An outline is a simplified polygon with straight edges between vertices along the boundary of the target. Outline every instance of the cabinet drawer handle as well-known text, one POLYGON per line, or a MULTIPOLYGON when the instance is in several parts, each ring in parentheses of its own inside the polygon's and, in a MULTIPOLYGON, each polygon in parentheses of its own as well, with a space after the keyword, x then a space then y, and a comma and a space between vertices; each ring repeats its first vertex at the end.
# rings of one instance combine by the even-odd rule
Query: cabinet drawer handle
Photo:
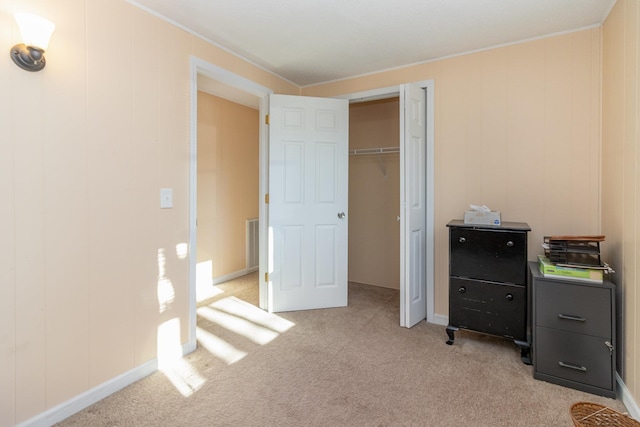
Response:
POLYGON ((514 245, 513 241, 509 241, 506 243, 507 247, 513 247, 514 245))
POLYGON ((464 243, 466 242, 466 238, 464 237, 459 237, 459 241, 460 243, 464 243))
POLYGON ((514 298, 512 294, 511 293, 507 293, 509 294, 506 294, 506 298, 508 301, 512 301, 514 298))
POLYGON ((460 286, 462 287, 459 287, 458 292, 461 293, 461 294, 466 292, 466 288, 464 286, 460 286))
POLYGON ((579 366, 559 361, 558 364, 562 367, 580 371, 582 372, 586 372, 587 370, 587 368, 583 366, 579 366))
POLYGON ((565 320, 569 320, 581 322, 585 322, 586 320, 586 318, 568 315, 560 314, 558 314, 558 317, 561 319, 565 320))

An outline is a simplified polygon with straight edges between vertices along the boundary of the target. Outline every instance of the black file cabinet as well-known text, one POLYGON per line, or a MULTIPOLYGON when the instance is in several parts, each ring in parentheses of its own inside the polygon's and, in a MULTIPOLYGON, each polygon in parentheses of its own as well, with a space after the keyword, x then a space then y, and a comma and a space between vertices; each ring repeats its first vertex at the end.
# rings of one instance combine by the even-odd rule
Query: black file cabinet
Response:
POLYGON ((530 227, 525 223, 504 222, 501 226, 487 226, 467 224, 460 220, 453 220, 447 224, 449 230, 449 324, 446 329, 449 339, 446 344, 453 344, 455 331, 461 328, 511 339, 520 347, 523 361, 530 365, 529 354, 530 350, 529 337, 527 275, 527 238, 530 227))
POLYGON ((615 287, 611 282, 593 283, 567 279, 548 278, 542 275, 536 263, 532 262, 529 265, 530 282, 532 291, 533 335, 533 354, 534 378, 599 395, 616 398, 615 374, 616 370, 615 287))

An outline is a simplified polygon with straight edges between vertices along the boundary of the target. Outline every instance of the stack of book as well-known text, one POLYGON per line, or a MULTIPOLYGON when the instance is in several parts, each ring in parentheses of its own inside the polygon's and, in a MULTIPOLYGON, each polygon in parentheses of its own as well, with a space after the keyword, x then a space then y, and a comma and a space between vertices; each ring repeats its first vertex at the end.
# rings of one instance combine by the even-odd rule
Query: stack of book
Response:
POLYGON ((538 263, 540 271, 544 277, 551 278, 572 279, 597 283, 603 283, 603 269, 584 268, 560 266, 551 262, 548 257, 539 254, 538 259, 538 263))
POLYGON ((612 271, 607 264, 602 263, 600 253, 600 242, 604 241, 604 236, 545 236, 543 245, 545 256, 539 256, 539 268, 544 277, 572 279, 599 283, 603 282, 603 273, 612 271))

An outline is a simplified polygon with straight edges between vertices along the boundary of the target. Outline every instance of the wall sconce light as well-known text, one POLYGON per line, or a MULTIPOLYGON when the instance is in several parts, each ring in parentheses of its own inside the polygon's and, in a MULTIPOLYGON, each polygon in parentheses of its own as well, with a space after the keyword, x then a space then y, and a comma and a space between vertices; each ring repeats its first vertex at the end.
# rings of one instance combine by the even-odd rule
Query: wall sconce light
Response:
POLYGON ((41 17, 35 15, 23 13, 16 13, 15 17, 22 35, 23 43, 12 47, 10 53, 12 59, 16 65, 25 70, 34 72, 42 70, 45 66, 44 52, 47 48, 52 34, 55 28, 53 23, 41 17))

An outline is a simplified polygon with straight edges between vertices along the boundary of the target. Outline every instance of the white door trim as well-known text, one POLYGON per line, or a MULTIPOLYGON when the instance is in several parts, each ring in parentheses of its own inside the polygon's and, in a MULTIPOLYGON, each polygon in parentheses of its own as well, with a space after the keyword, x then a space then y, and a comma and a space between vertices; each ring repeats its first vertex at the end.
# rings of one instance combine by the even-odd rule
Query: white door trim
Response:
MULTIPOLYGON (((427 322, 435 323, 434 309, 435 285, 435 274, 434 270, 435 262, 435 242, 434 233, 435 227, 434 188, 434 125, 435 121, 434 114, 434 79, 412 82, 412 83, 426 90, 426 123, 427 127, 426 134, 426 228, 426 285, 427 307, 427 322)), ((401 87, 398 85, 337 96, 352 101, 365 101, 388 98, 399 94, 401 87)), ((400 316, 401 326, 404 326, 405 313, 401 311, 400 316)))
POLYGON ((426 254, 427 318, 427 322, 434 323, 435 275, 435 189, 434 181, 435 173, 434 169, 435 165, 434 159, 435 149, 435 135, 434 131, 435 121, 434 110, 435 106, 434 97, 434 79, 415 83, 426 90, 426 102, 427 106, 426 117, 426 204, 427 208, 426 213, 426 254))
MULTIPOLYGON (((189 329, 188 341, 184 353, 190 353, 196 349, 196 247, 197 185, 197 123, 198 75, 202 75, 260 98, 260 110, 259 158, 260 175, 259 202, 260 242, 267 242, 266 231, 266 206, 263 202, 268 184, 266 177, 265 162, 265 151, 268 147, 267 143, 265 119, 266 111, 266 98, 273 90, 192 55, 190 61, 190 129, 189 188, 189 329)), ((260 268, 263 272, 263 248, 261 244, 260 249, 260 268)), ((261 281, 261 297, 267 292, 262 292, 263 281, 261 281)), ((259 304, 264 308, 262 299, 259 304)))

